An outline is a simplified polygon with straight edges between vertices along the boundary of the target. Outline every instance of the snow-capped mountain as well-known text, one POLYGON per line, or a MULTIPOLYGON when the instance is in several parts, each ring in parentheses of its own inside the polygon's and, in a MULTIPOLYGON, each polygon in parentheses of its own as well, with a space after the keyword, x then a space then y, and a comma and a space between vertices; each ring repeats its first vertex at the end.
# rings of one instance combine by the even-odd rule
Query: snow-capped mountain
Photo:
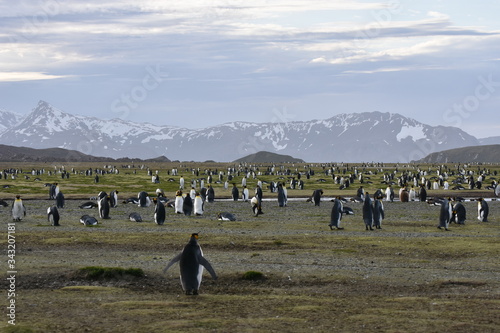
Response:
POLYGON ((280 123, 263 123, 233 122, 202 129, 187 129, 178 127, 154 125, 146 123, 133 123, 118 119, 107 120, 73 115, 58 110, 41 100, 38 105, 22 122, 0 134, 0 142, 7 145, 43 148, 57 147, 76 150, 95 156, 149 158, 163 155, 172 160, 199 161, 211 160, 218 161, 230 161, 260 151, 266 151, 290 155, 311 162, 361 162, 365 161, 404 162, 420 159, 435 151, 480 144, 477 139, 458 128, 426 125, 398 114, 375 112, 337 115, 329 119, 280 123))
POLYGON ((13 127, 20 123, 24 118, 24 116, 20 114, 13 112, 7 111, 0 109, 0 134, 8 129, 13 127))

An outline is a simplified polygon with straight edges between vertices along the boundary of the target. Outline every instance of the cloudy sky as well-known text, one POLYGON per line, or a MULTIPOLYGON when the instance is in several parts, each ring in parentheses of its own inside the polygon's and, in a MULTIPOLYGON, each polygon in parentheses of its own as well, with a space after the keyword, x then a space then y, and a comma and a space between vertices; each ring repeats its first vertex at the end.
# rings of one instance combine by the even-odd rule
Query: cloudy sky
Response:
POLYGON ((0 109, 28 114, 41 99, 69 113, 194 128, 199 128, 236 120, 266 122, 324 119, 340 113, 376 111, 399 113, 431 125, 457 126, 480 138, 500 134, 500 1, 430 0, 373 1, 299 0, 217 0, 195 1, 123 0, 119 1, 97 0, 76 1, 72 0, 9 1, 1 0, 0 8, 0 109))

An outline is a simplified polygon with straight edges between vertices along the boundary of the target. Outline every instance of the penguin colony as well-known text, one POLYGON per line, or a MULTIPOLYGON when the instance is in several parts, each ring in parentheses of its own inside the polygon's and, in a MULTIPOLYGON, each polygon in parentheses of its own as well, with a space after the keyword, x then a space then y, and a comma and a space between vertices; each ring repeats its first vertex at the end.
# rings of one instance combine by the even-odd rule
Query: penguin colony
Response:
MULTIPOLYGON (((355 197, 351 198, 351 204, 362 204, 362 219, 366 230, 382 229, 382 223, 385 217, 384 202, 393 202, 395 198, 393 186, 400 185, 398 199, 402 202, 422 201, 440 207, 437 227, 448 231, 450 223, 465 224, 467 212, 460 198, 427 198, 427 190, 432 189, 446 188, 450 186, 443 174, 432 182, 421 175, 413 177, 413 186, 408 186, 412 179, 409 175, 403 175, 396 182, 391 174, 384 174, 384 180, 387 184, 385 191, 379 189, 372 195, 364 190, 363 186, 360 186, 355 197)), ((208 188, 202 187, 200 191, 196 191, 196 180, 187 195, 183 194, 185 182, 181 176, 180 185, 174 200, 168 200, 161 189, 156 190, 156 198, 151 199, 147 191, 141 191, 134 197, 126 199, 123 203, 131 203, 141 208, 146 208, 154 204, 154 212, 153 219, 156 224, 163 225, 168 218, 166 207, 172 207, 177 214, 200 216, 204 214, 205 201, 211 202, 215 201, 215 191, 211 184, 213 180, 209 177, 208 188)), ((186 294, 197 295, 201 282, 201 275, 205 267, 215 280, 217 275, 209 262, 203 257, 203 253, 198 243, 198 235, 194 233, 182 252, 171 260, 164 271, 168 269, 178 261, 180 268, 181 285, 186 294)), ((117 208, 119 191, 113 190, 108 194, 102 191, 94 198, 79 205, 80 209, 97 209, 99 219, 110 219, 111 208, 117 208)), ((54 226, 59 226, 61 218, 60 212, 65 206, 64 194, 57 183, 49 184, 49 197, 55 203, 47 208, 47 221, 54 226)), ((347 206, 347 198, 337 197, 332 200, 329 228, 343 231, 342 218, 347 215, 354 215, 353 209, 347 206)), ((241 201, 250 201, 251 212, 256 217, 263 214, 263 182, 259 182, 255 189, 255 195, 249 200, 247 177, 244 177, 244 184, 241 193, 241 201)), ((277 207, 286 207, 288 199, 286 181, 270 182, 267 188, 277 193, 277 207)), ((18 223, 26 217, 26 208, 19 194, 12 204, 12 219, 18 223)), ((477 201, 477 219, 481 222, 488 222, 489 208, 486 200, 480 197, 477 201)), ((356 181, 351 177, 333 176, 334 181, 340 185, 339 189, 345 189, 356 181)), ((98 219, 90 214, 83 214, 78 221, 86 226, 98 225, 98 219)), ((309 201, 320 207, 324 193, 320 188, 314 190, 309 201)), ((221 212, 215 217, 221 221, 237 221, 236 217, 231 212, 221 212)), ((484 179, 476 182, 468 178, 464 178, 470 189, 481 187, 484 179)), ((234 182, 231 194, 232 200, 240 201, 240 192, 234 182)), ((143 222, 141 214, 134 212, 127 217, 133 222, 143 222)), ((292 179, 289 187, 303 189, 304 181, 292 179)), ((496 196, 500 196, 500 187, 495 185, 491 188, 496 196)), ((370 177, 359 174, 358 181, 365 181, 370 177)), ((6 207, 8 203, 0 199, 0 206, 6 207)), ((248 178, 253 177, 252 173, 248 173, 248 178)), ((324 178, 317 182, 327 182, 324 178)), ((219 183, 222 178, 219 173, 219 183)), ((227 179, 224 185, 228 186, 227 179)), ((457 184, 455 189, 460 189, 457 184)))

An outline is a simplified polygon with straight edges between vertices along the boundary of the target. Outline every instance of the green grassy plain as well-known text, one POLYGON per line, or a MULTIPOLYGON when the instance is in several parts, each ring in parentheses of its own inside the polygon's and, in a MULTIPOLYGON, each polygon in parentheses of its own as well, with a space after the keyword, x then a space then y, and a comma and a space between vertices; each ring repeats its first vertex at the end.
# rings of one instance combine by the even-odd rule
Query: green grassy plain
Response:
MULTIPOLYGON (((6 332, 309 332, 500 332, 500 204, 490 200, 490 222, 478 222, 476 202, 465 202, 467 220, 465 225, 451 225, 448 232, 436 229, 440 208, 420 202, 384 202, 386 215, 382 230, 364 231, 360 203, 346 203, 356 215, 343 217, 344 231, 328 229, 331 202, 325 199, 318 208, 304 200, 317 188, 323 188, 326 197, 354 195, 360 184, 357 180, 348 190, 341 190, 324 174, 322 165, 314 165, 315 175, 305 182, 305 190, 289 190, 290 200, 287 207, 278 207, 275 193, 264 192, 263 215, 254 218, 248 202, 224 200, 231 193, 215 183, 216 202, 206 203, 204 216, 181 216, 168 209, 166 223, 160 227, 153 222, 153 207, 141 208, 131 204, 124 204, 120 201, 144 189, 152 195, 159 186, 172 198, 182 174, 188 183, 193 177, 191 169, 207 169, 226 170, 227 164, 186 163, 151 165, 151 170, 159 170, 161 183, 153 184, 145 169, 120 169, 120 175, 104 175, 96 185, 91 177, 72 173, 69 179, 60 179, 60 174, 40 176, 41 182, 23 178, 0 180, 0 185, 12 185, 2 191, 1 198, 10 201, 18 192, 26 199, 27 217, 16 225, 16 326, 9 325, 7 315, 0 323, 0 328, 6 332), (199 296, 186 296, 181 291, 177 263, 164 275, 162 270, 171 258, 181 251, 192 232, 200 233, 200 244, 219 277, 215 282, 205 272, 199 296), (97 227, 85 227, 77 221, 82 214, 98 215, 96 210, 82 210, 77 205, 102 190, 109 192, 114 189, 119 190, 120 204, 111 210, 111 220, 100 220, 97 227), (49 226, 45 211, 54 201, 49 199, 45 183, 58 182, 67 199, 66 207, 61 210, 61 227, 49 226), (141 269, 145 276, 123 275, 90 279, 81 274, 82 269, 96 266, 127 270, 141 269), (216 213, 230 210, 238 219, 233 222, 217 221, 216 213), (128 213, 137 211, 145 218, 143 223, 129 222, 128 213), (179 175, 170 183, 167 170, 178 167, 179 175), (262 273, 263 279, 246 279, 250 272, 262 273)), ((380 181, 383 172, 396 170, 392 164, 385 167, 367 167, 364 187, 368 191, 387 187, 380 181)), ((493 197, 492 191, 476 190, 465 191, 429 191, 429 196, 493 197)), ((11 209, 0 207, 6 236, 11 209)), ((66 170, 103 167, 102 165, 66 165, 66 170)), ((4 269, 1 287, 2 292, 9 290, 4 269)), ((257 178, 269 182, 281 176, 263 176, 257 178)), ((304 170, 304 165, 286 166, 293 170, 304 170)), ((252 190, 257 180, 249 178, 248 187, 252 190)), ((41 165, 24 165, 23 170, 28 171, 41 165)), ((2 237, 1 246, 7 250, 7 237, 2 237)), ((499 166, 487 166, 491 171, 500 170, 499 166)), ((397 170, 415 170, 400 165, 397 170)), ((241 177, 235 177, 235 183, 241 185, 241 177)), ((424 166, 434 171, 437 166, 424 166)))

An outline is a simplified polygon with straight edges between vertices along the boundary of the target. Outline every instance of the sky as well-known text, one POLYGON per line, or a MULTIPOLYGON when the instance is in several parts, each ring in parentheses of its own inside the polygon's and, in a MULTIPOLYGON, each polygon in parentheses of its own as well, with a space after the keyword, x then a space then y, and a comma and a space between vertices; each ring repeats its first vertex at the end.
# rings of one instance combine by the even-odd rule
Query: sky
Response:
POLYGON ((351 1, 321 0, 219 0, 193 1, 125 0, 118 1, 30 0, 11 1, 0 0, 0 109, 27 114, 43 99, 64 112, 108 119, 113 118, 196 129, 234 121, 269 122, 303 121, 329 118, 337 114, 376 111, 398 113, 430 125, 456 126, 479 138, 500 135, 500 1, 431 0, 351 1))

